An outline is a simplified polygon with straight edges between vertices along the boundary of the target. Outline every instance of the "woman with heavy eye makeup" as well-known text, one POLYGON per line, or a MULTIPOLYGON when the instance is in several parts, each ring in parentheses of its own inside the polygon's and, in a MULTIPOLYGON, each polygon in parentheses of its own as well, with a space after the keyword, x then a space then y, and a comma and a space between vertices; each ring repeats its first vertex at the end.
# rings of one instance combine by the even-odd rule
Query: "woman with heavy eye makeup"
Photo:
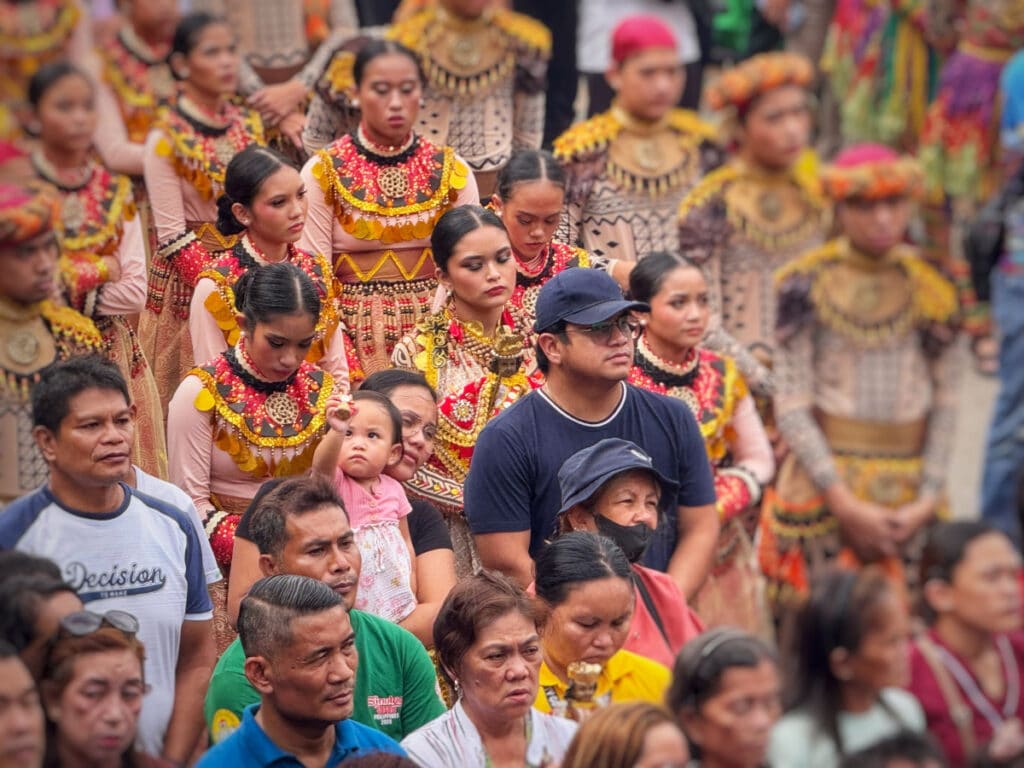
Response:
POLYGON ((406 485, 410 493, 436 504, 446 516, 456 555, 457 574, 467 576, 480 565, 463 512, 463 483, 469 471, 477 436, 490 420, 541 383, 541 376, 531 371, 533 355, 527 330, 509 304, 516 283, 517 265, 505 227, 495 214, 478 206, 462 206, 442 215, 431 236, 437 279, 449 297, 441 310, 424 318, 395 348, 391 359, 397 367, 420 371, 438 394, 438 426, 433 457, 406 485))
POLYGON ((539 712, 532 706, 537 692, 542 653, 537 624, 536 604, 512 580, 496 572, 484 570, 460 582, 445 599, 433 628, 438 665, 445 680, 457 694, 457 700, 451 710, 406 737, 401 744, 415 763, 426 768, 468 768, 472 766, 490 766, 494 768, 552 768, 560 763, 576 729, 576 723, 539 712))
POLYGON ((368 375, 388 367, 394 345, 428 313, 437 287, 436 265, 430 246, 431 233, 441 216, 457 206, 480 203, 476 183, 465 161, 449 146, 434 144, 415 130, 421 106, 423 75, 415 52, 392 40, 370 40, 349 60, 344 78, 350 95, 360 107, 359 125, 310 157, 301 172, 309 196, 308 219, 300 241, 301 248, 331 258, 341 289, 340 313, 348 332, 352 381, 355 386, 368 375))
POLYGON ((692 604, 708 627, 731 625, 771 638, 772 633, 764 586, 752 541, 758 526, 762 487, 773 479, 775 464, 769 440, 745 380, 732 359, 702 346, 711 315, 710 292, 705 272, 694 262, 677 254, 657 251, 646 256, 630 273, 630 298, 650 305, 650 311, 641 315, 644 328, 637 342, 630 384, 682 400, 692 411, 703 436, 714 477, 717 510, 721 524, 716 557, 710 574, 692 604))
POLYGON ((237 341, 204 365, 193 369, 178 388, 169 406, 168 442, 172 482, 192 498, 225 578, 211 594, 214 600, 215 631, 222 650, 233 638, 226 607, 235 531, 242 514, 265 480, 300 474, 310 467, 314 453, 326 431, 325 407, 337 384, 331 374, 306 360, 316 340, 322 310, 320 292, 307 273, 289 261, 251 267, 232 287, 240 332, 237 341))
POLYGON ((200 273, 190 308, 189 329, 196 362, 207 362, 237 342, 241 331, 234 307, 234 285, 248 269, 265 264, 287 262, 295 264, 307 274, 317 288, 321 301, 321 314, 317 328, 317 338, 306 357, 309 362, 331 373, 339 390, 348 391, 349 383, 344 334, 338 331, 337 298, 332 267, 322 255, 309 253, 296 246, 304 228, 307 210, 306 189, 297 169, 281 154, 267 147, 251 144, 232 158, 225 176, 225 191, 218 199, 218 230, 226 236, 238 236, 232 249, 215 254, 212 264, 200 273))

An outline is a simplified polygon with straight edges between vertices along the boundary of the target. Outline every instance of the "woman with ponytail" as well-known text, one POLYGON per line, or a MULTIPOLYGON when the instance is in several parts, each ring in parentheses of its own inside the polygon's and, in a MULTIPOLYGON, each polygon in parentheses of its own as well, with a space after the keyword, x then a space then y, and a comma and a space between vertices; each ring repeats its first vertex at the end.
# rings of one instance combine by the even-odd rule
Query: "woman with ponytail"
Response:
POLYGON ((190 495, 203 521, 217 560, 226 577, 214 599, 219 648, 225 648, 231 633, 224 611, 235 530, 241 515, 265 480, 304 473, 310 467, 314 452, 326 430, 325 407, 336 385, 332 375, 305 360, 316 339, 322 304, 316 285, 302 269, 289 261, 251 267, 233 286, 234 301, 241 330, 237 342, 202 366, 193 369, 184 379, 169 404, 168 441, 172 481, 190 495))
POLYGON ((295 264, 309 276, 316 288, 321 301, 321 312, 316 339, 305 359, 329 372, 340 389, 347 391, 349 386, 344 334, 338 332, 335 281, 332 268, 323 256, 302 250, 295 245, 303 231, 307 208, 306 189, 297 169, 275 150, 251 144, 235 156, 228 165, 225 177, 225 192, 218 199, 217 229, 225 236, 237 236, 237 241, 231 249, 216 254, 213 263, 200 273, 191 304, 188 322, 194 357, 198 361, 210 360, 236 342, 242 333, 235 307, 234 286, 246 272, 256 266, 285 262, 295 264))

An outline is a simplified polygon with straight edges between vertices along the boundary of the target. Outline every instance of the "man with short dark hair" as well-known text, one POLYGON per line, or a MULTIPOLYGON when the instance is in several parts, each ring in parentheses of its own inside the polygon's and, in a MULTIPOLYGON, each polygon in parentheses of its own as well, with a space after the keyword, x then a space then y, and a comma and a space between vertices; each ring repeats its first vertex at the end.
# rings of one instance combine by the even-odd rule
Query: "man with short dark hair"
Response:
POLYGON ((636 388, 625 383, 633 362, 634 342, 640 327, 631 312, 649 310, 646 304, 624 300, 620 288, 610 276, 600 270, 573 268, 558 274, 543 286, 536 301, 537 362, 547 377, 544 387, 531 393, 489 422, 480 434, 465 488, 465 510, 483 566, 504 572, 525 587, 533 581, 533 558, 552 534, 561 502, 557 472, 568 457, 608 437, 633 441, 651 455, 656 470, 680 486, 674 506, 658 526, 642 564, 671 574, 687 598, 692 598, 707 576, 719 531, 713 483, 704 442, 690 409, 681 401, 636 388))
POLYGON ((352 720, 359 655, 356 646, 356 637, 342 596, 321 581, 298 575, 277 575, 259 580, 241 602, 238 622, 239 640, 245 653, 244 674, 260 695, 260 703, 247 707, 240 727, 228 738, 211 749, 199 762, 199 768, 317 765, 332 768, 349 758, 373 752, 406 754, 393 739, 352 720))
POLYGON ((62 575, 92 611, 124 610, 140 618, 139 637, 146 647, 145 677, 152 690, 145 699, 139 723, 139 744, 145 751, 182 765, 191 755, 202 731, 201 704, 214 660, 211 601, 207 593, 198 535, 187 514, 163 501, 138 492, 121 482, 131 467, 135 409, 129 401, 127 386, 116 365, 100 356, 73 357, 44 370, 32 391, 34 438, 49 467, 49 481, 43 487, 13 502, 0 517, 0 549, 15 549, 50 558, 61 568, 62 575))
MULTIPOLYGON (((346 604, 361 662, 356 673, 353 720, 383 732, 397 741, 444 712, 444 707, 437 694, 435 668, 421 643, 408 631, 374 615, 352 609, 357 594, 361 559, 343 504, 333 486, 323 478, 303 477, 286 480, 264 496, 243 519, 247 536, 260 550, 260 569, 264 575, 291 574, 318 579, 337 593, 346 604)), ((225 650, 212 675, 206 699, 205 713, 212 740, 219 743, 238 727, 245 707, 259 700, 259 694, 245 668, 247 652, 238 639, 225 650)))
POLYGON ((35 682, 13 647, 6 642, 0 641, 0 768, 41 768, 45 754, 45 718, 35 682))

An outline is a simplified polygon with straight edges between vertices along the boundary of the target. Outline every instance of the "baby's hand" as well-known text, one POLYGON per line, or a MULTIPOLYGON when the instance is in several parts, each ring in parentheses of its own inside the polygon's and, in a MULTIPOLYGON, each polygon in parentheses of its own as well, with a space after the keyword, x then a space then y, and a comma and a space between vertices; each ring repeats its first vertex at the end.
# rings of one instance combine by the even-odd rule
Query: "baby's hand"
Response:
POLYGON ((337 393, 331 395, 327 402, 325 414, 328 425, 333 429, 342 433, 347 432, 349 421, 356 410, 352 403, 351 397, 347 394, 337 393))

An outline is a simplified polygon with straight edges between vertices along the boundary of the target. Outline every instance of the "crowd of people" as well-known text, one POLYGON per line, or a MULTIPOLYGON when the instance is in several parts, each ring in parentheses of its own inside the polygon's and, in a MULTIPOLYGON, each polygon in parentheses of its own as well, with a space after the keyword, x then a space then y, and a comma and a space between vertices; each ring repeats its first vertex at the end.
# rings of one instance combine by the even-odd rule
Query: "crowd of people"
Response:
POLYGON ((1024 574, 1022 570, 1024 171, 1024 10, 1020 0, 645 0, 550 3, 503 0, 0 0, 0 768, 153 768, 243 766, 482 768, 972 768, 1024 765, 1024 574), (951 520, 945 492, 963 368, 1000 377, 979 495, 980 520, 951 520))

